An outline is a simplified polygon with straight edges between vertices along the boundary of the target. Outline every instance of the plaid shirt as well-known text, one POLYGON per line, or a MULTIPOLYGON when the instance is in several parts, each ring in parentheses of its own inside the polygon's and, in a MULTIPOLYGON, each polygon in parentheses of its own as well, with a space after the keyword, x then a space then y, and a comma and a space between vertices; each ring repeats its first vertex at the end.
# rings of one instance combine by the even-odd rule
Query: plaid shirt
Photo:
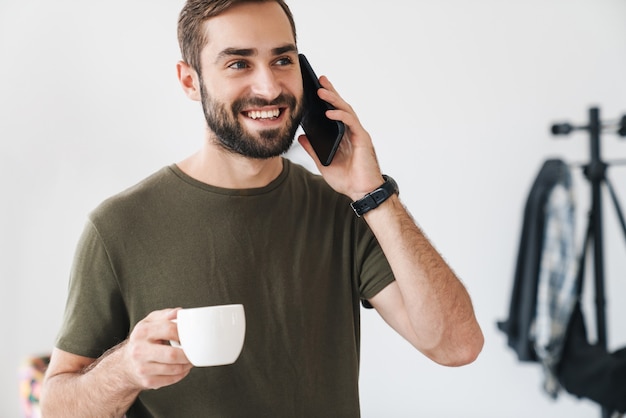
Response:
POLYGON ((534 347, 542 366, 544 377, 544 389, 551 397, 556 398, 560 389, 560 385, 556 373, 556 369, 560 361, 567 328, 577 296, 576 285, 577 261, 575 250, 574 194, 571 185, 571 173, 564 167, 565 171, 560 180, 551 191, 545 209, 544 241, 538 279, 536 314, 531 333, 534 340, 534 347))

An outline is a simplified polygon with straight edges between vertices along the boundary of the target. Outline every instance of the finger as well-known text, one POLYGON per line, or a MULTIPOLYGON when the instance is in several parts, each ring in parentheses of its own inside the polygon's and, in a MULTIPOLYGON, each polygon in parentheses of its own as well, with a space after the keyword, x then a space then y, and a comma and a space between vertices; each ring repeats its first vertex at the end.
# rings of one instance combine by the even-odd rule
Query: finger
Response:
POLYGON ((191 364, 187 365, 168 365, 156 363, 146 363, 140 369, 137 377, 144 388, 155 389, 176 383, 188 375, 193 366, 191 364))
POLYGON ((323 100, 332 105, 336 109, 326 111, 326 116, 330 119, 340 121, 347 125, 352 130, 362 128, 359 119, 351 105, 346 102, 336 91, 328 79, 324 75, 319 79, 325 83, 321 86, 324 87, 318 91, 318 96, 323 100))
POLYGON ((146 377, 141 380, 142 385, 146 389, 157 389, 175 384, 185 378, 189 373, 191 368, 183 373, 176 375, 159 375, 146 377))
POLYGON ((176 363, 176 364, 163 363, 153 362, 145 363, 145 367, 144 376, 177 376, 182 375, 186 373, 193 368, 192 364, 188 362, 181 364, 176 363))
POLYGON ((172 319, 176 319, 179 311, 183 308, 179 307, 176 307, 178 308, 168 309, 164 310, 165 315, 165 319, 172 320, 172 319))
POLYGON ((167 345, 150 343, 144 341, 137 344, 130 342, 126 347, 128 362, 127 370, 129 374, 129 378, 136 382, 139 387, 153 389, 175 383, 185 377, 193 367, 181 350, 167 345))
POLYGON ((159 364, 165 366, 188 366, 191 364, 184 352, 181 348, 171 346, 168 344, 161 344, 159 345, 155 345, 149 359, 151 363, 159 364))
POLYGON ((173 321, 176 318, 177 310, 168 310, 168 312, 162 311, 157 311, 153 312, 140 322, 136 324, 130 335, 130 340, 138 342, 143 341, 154 343, 161 343, 161 341, 178 340, 177 324, 173 321))
POLYGON ((330 81, 327 76, 323 75, 319 79, 321 86, 327 90, 334 92, 336 95, 337 93, 337 92, 334 86, 330 81))
POLYGON ((178 307, 179 308, 170 308, 161 310, 157 310, 150 313, 146 316, 145 320, 171 320, 176 318, 178 311, 182 308, 178 307))
POLYGON ((334 86, 326 76, 322 76, 320 79, 320 84, 322 85, 322 89, 319 90, 318 94, 321 98, 329 103, 338 109, 342 109, 349 112, 354 114, 353 108, 342 97, 338 92, 334 86))

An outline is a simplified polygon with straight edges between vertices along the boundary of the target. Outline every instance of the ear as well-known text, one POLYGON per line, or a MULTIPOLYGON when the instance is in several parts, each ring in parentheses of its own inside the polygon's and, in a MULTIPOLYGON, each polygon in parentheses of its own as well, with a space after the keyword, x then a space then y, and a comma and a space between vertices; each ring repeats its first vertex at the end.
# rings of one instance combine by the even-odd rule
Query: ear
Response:
POLYGON ((176 66, 177 70, 177 75, 180 83, 184 91, 188 98, 195 101, 201 101, 201 94, 200 89, 199 78, 197 73, 190 65, 183 61, 179 61, 176 66))

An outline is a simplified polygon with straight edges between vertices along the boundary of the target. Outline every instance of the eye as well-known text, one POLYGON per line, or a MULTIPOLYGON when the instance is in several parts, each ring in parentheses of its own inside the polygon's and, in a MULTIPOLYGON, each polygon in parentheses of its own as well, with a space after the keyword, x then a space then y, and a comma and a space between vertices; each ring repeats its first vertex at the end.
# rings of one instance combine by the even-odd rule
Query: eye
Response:
POLYGON ((243 60, 239 60, 234 62, 229 65, 228 64, 228 68, 236 70, 242 70, 248 68, 248 64, 244 61, 243 60))
POLYGON ((293 64, 293 60, 289 57, 282 57, 276 61, 276 65, 281 66, 287 66, 293 64))

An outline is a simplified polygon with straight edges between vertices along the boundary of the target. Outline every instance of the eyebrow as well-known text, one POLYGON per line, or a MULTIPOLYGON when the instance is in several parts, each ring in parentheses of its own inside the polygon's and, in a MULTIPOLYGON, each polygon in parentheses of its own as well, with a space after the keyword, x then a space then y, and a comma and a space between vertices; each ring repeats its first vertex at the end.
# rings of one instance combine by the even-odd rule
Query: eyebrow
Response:
MULTIPOLYGON (((258 54, 258 49, 254 48, 236 48, 227 48, 223 50, 217 55, 216 59, 216 63, 223 59, 231 57, 249 57, 254 56, 258 54)), ((276 56, 281 55, 286 53, 297 52, 297 47, 293 44, 285 44, 285 45, 278 47, 272 49, 272 55, 276 56)))

